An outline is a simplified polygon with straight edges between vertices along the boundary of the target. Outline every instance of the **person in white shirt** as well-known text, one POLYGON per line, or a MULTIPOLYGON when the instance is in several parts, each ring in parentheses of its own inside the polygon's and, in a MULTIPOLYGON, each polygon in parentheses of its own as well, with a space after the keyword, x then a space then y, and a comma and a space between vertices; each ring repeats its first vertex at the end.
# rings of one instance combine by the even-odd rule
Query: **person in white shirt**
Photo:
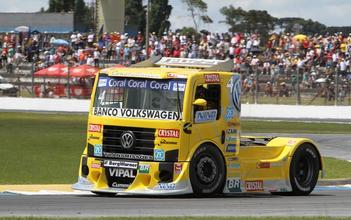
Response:
POLYGON ((90 33, 87 38, 88 44, 90 47, 93 46, 94 38, 94 34, 92 33, 90 33))
POLYGON ((70 35, 71 42, 71 46, 76 49, 75 46, 77 39, 77 35, 74 33, 72 33, 71 37, 70 35))
POLYGON ((101 55, 99 50, 97 49, 96 48, 93 54, 94 61, 94 65, 95 67, 99 67, 99 65, 100 55, 101 55))
POLYGON ((86 64, 89 65, 93 66, 94 64, 94 58, 90 55, 89 55, 86 61, 86 64))

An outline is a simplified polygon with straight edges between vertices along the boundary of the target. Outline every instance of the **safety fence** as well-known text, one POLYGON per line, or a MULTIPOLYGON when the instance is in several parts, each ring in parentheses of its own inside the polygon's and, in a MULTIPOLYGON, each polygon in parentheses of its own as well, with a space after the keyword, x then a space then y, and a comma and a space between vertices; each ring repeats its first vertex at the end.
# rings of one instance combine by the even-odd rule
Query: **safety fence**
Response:
MULTIPOLYGON (((300 105, 330 105, 351 106, 351 73, 345 71, 341 71, 338 66, 326 68, 327 67, 301 68, 292 68, 288 69, 277 65, 269 68, 250 66, 243 66, 235 71, 240 73, 242 77, 242 103, 249 104, 277 104, 300 105)), ((25 63, 15 67, 12 73, 7 73, 0 70, 1 79, 3 84, 7 81, 15 87, 11 93, 0 92, 0 96, 42 97, 59 98, 75 98, 86 99, 90 98, 91 90, 94 78, 89 77, 71 77, 69 74, 63 77, 33 77, 34 65, 31 63, 25 63)), ((100 63, 101 68, 114 66, 117 64, 109 60, 106 60, 100 63)))

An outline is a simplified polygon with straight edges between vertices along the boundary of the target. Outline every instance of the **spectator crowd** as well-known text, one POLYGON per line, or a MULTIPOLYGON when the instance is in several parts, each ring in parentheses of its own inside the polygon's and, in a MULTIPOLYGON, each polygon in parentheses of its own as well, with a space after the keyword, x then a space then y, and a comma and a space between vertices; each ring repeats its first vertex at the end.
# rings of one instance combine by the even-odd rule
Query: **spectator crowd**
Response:
POLYGON ((301 35, 295 35, 291 33, 273 34, 263 42, 259 34, 231 33, 219 33, 203 32, 199 36, 170 32, 166 32, 161 36, 157 36, 154 32, 149 34, 149 47, 145 49, 145 39, 143 34, 139 32, 135 35, 115 32, 111 33, 105 33, 97 37, 92 33, 73 33, 67 36, 67 44, 54 44, 57 36, 44 33, 11 33, 0 34, 0 51, 1 57, 0 68, 5 68, 8 73, 12 73, 15 67, 24 62, 35 62, 35 70, 48 67, 54 64, 68 62, 73 66, 83 64, 94 65, 100 67, 106 62, 120 64, 127 66, 143 60, 148 56, 157 55, 168 57, 214 59, 225 59, 230 58, 234 61, 235 70, 243 73, 244 90, 252 91, 256 83, 253 75, 257 69, 261 74, 269 76, 264 90, 270 91, 269 87, 276 83, 277 76, 285 75, 294 90, 296 82, 296 73, 298 69, 301 76, 300 82, 307 88, 313 87, 315 80, 322 77, 332 82, 336 66, 343 80, 348 81, 348 72, 350 72, 351 48, 351 34, 338 33, 332 34, 317 34, 309 36, 301 35))

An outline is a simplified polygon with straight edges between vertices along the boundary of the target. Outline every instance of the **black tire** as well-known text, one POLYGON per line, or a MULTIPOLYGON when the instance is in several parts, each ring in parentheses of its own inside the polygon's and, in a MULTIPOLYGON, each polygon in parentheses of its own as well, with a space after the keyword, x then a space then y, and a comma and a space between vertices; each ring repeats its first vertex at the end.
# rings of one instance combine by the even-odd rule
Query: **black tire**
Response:
POLYGON ((190 179, 193 191, 196 196, 205 196, 222 193, 225 181, 225 177, 226 173, 225 164, 223 157, 220 151, 215 147, 209 144, 204 144, 197 149, 192 158, 190 164, 190 179))
POLYGON ((300 146, 295 152, 291 161, 290 168, 290 180, 292 191, 285 193, 273 193, 271 194, 280 195, 305 196, 309 195, 315 187, 317 183, 319 174, 320 166, 320 159, 319 154, 315 148, 315 147, 310 144, 306 143, 300 146))

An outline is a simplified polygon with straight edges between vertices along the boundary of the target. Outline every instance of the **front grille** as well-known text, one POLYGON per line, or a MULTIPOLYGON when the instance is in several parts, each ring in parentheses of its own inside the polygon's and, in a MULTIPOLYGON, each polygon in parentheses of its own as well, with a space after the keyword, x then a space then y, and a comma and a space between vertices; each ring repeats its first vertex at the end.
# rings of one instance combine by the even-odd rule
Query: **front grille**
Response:
POLYGON ((105 125, 103 129, 103 152, 114 153, 131 154, 135 154, 153 156, 153 152, 155 145, 154 146, 155 134, 155 129, 143 128, 127 127, 113 126, 105 125), (130 149, 126 149, 122 147, 120 142, 121 134, 126 131, 130 131, 134 133, 136 141, 134 146, 130 149))

